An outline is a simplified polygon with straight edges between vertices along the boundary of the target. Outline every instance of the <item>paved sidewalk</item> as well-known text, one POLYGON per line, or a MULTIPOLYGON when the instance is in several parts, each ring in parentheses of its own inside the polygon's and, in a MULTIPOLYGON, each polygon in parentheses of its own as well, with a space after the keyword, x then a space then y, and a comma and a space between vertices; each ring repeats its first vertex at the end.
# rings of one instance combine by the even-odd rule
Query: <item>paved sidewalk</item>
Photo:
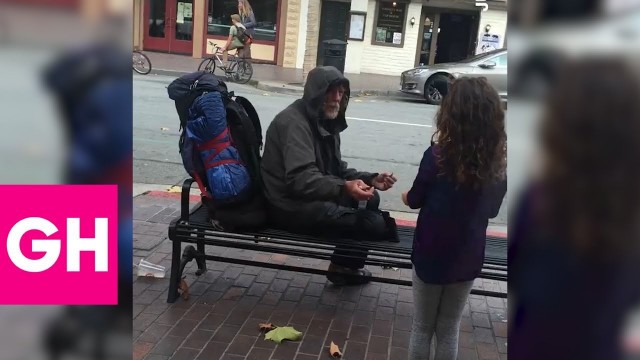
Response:
MULTIPOLYGON (((275 65, 253 63, 254 74, 249 84, 257 87, 262 90, 287 93, 302 94, 302 69, 283 68, 275 65)), ((371 74, 345 74, 351 82, 352 95, 369 95, 403 97, 407 97, 399 91, 400 73, 396 76, 390 76, 371 74)), ((145 51, 152 64, 152 74, 176 76, 186 73, 196 71, 202 60, 188 56, 145 51)))
MULTIPOLYGON (((185 273, 191 296, 187 301, 180 299, 174 304, 166 304, 170 266, 171 243, 167 238, 168 222, 179 214, 179 194, 154 191, 134 197, 134 264, 142 258, 167 267, 167 278, 157 279, 134 276, 134 360, 183 359, 210 359, 311 360, 329 359, 328 346, 332 340, 343 350, 345 360, 359 360, 406 359, 413 312, 411 287, 374 283, 359 287, 338 288, 331 285, 325 277, 222 263, 207 262, 208 272, 199 277, 195 277, 196 262, 189 263, 185 273), (257 329, 260 322, 271 322, 279 326, 291 325, 304 334, 301 341, 278 344, 264 340, 257 329)), ((507 359, 507 300, 472 295, 465 307, 460 332, 459 359, 507 359)), ((327 262, 244 250, 207 247, 209 253, 226 253, 240 258, 268 260, 279 263, 326 268, 327 262)), ((410 271, 368 267, 375 274, 409 279, 410 271)), ((475 288, 506 291, 506 283, 477 279, 475 288)))

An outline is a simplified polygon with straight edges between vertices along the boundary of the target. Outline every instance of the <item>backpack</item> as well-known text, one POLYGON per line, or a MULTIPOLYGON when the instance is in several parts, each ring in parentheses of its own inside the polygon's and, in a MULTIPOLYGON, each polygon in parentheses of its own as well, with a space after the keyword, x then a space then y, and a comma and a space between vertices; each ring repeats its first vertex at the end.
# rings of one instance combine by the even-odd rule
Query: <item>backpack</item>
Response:
POLYGON ((246 45, 251 43, 253 41, 252 40, 251 36, 247 33, 245 28, 236 26, 234 25, 236 27, 237 31, 237 32, 236 36, 241 43, 246 45))
POLYGON ((260 152, 263 144, 262 131, 258 114, 249 100, 228 91, 226 84, 211 73, 204 71, 199 71, 184 75, 174 80, 167 88, 169 98, 174 100, 180 123, 179 151, 186 171, 196 182, 200 190, 202 202, 207 208, 212 222, 218 229, 231 231, 256 229, 266 225, 266 216, 262 182, 260 175, 260 152), (204 103, 214 110, 213 122, 210 116, 207 125, 202 127, 200 114, 195 113, 204 103), (212 133, 203 133, 203 128, 212 133))

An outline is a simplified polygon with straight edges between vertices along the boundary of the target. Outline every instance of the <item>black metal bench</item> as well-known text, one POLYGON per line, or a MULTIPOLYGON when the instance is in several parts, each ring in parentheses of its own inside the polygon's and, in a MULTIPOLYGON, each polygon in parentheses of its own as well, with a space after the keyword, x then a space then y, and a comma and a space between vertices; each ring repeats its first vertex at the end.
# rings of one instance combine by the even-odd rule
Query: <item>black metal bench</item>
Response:
MULTIPOLYGON (((413 268, 410 260, 414 228, 405 226, 398 226, 400 242, 360 242, 353 240, 320 238, 312 236, 289 233, 281 230, 268 229, 255 233, 234 233, 217 231, 211 223, 206 208, 200 204, 191 211, 189 202, 191 186, 195 180, 189 178, 183 183, 181 197, 181 215, 169 224, 169 238, 172 242, 172 253, 171 276, 167 303, 173 303, 179 296, 178 288, 185 266, 192 260, 196 260, 198 268, 196 275, 202 275, 206 270, 206 260, 211 260, 230 263, 314 274, 327 275, 327 270, 219 256, 204 253, 206 245, 214 245, 231 248, 252 250, 326 260, 330 259, 336 244, 347 245, 353 250, 368 249, 367 265, 408 269, 413 268), (182 243, 196 244, 197 249, 188 245, 182 252, 182 243)), ((507 241, 503 238, 487 236, 485 259, 480 278, 507 282, 507 241)), ((371 280, 377 282, 411 286, 411 280, 397 279, 373 276, 371 280)), ((507 292, 501 292, 473 289, 472 294, 502 298, 507 298, 507 292)))

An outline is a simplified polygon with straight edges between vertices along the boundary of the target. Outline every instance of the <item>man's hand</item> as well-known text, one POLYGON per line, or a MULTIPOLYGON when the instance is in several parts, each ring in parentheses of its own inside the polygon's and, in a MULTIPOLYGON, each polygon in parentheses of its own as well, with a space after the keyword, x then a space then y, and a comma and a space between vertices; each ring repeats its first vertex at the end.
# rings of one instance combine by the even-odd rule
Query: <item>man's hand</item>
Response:
POLYGON ((350 196, 356 200, 361 201, 367 201, 374 197, 374 188, 369 186, 361 180, 353 180, 351 181, 346 181, 345 186, 346 191, 350 196))
POLYGON ((389 189, 394 185, 397 180, 397 178, 393 176, 393 173, 382 173, 375 177, 372 181, 372 185, 377 189, 381 191, 385 191, 389 189))

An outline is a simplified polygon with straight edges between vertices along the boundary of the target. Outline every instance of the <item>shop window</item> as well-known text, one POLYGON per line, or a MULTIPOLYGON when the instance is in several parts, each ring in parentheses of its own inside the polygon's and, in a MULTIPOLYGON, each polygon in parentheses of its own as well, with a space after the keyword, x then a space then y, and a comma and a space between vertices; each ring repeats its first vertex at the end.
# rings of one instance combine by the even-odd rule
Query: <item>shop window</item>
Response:
MULTIPOLYGON (((254 40, 260 41, 275 42, 278 16, 278 0, 257 0, 251 3, 255 16, 257 24, 255 32, 254 40)), ((228 36, 231 23, 230 15, 238 13, 238 0, 208 0, 207 32, 209 35, 228 36)))
POLYGON ((372 44, 377 45, 384 45, 402 47, 404 42, 406 17, 408 5, 407 3, 392 1, 380 1, 377 6, 374 27, 374 32, 372 38, 372 44))

